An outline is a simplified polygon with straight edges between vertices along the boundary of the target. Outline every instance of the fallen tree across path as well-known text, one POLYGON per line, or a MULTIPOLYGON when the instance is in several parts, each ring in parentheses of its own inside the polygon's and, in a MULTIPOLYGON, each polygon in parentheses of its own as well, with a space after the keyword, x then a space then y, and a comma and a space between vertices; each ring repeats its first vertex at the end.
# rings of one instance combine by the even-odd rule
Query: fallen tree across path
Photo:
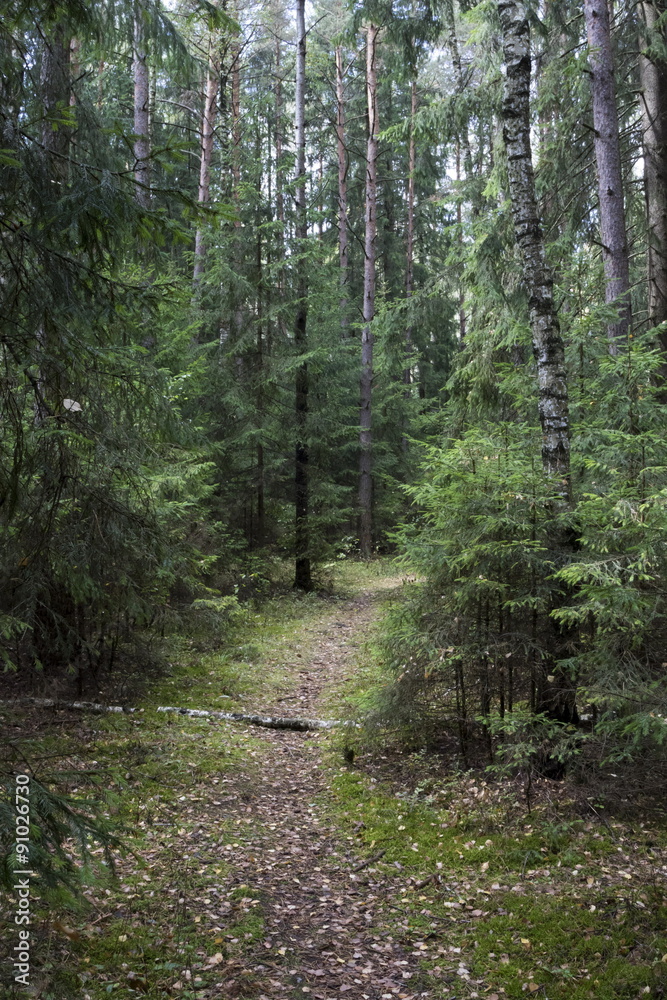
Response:
MULTIPOLYGON (((189 717, 211 718, 244 723, 270 729, 298 731, 302 732, 331 729, 340 726, 356 726, 351 720, 327 720, 270 716, 248 713, 193 709, 169 706, 158 706, 156 710, 160 712, 170 712, 189 717)), ((0 703, 4 705, 23 704, 30 704, 37 707, 86 711, 97 713, 135 713, 140 710, 133 707, 106 705, 94 702, 78 701, 62 701, 55 699, 44 699, 26 697, 0 703)))

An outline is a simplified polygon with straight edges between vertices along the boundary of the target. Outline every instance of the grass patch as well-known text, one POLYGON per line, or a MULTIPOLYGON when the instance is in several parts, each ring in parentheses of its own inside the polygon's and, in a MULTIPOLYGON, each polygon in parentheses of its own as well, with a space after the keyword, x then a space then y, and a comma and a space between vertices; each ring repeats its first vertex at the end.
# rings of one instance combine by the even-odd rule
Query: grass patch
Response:
MULTIPOLYGON (((123 835, 126 851, 116 857, 115 873, 105 865, 102 851, 92 847, 97 868, 86 870, 80 899, 62 892, 34 894, 33 980, 43 1000, 71 1000, 75 998, 192 996, 233 975, 250 997, 254 983, 244 968, 244 957, 264 934, 263 896, 248 886, 223 887, 234 871, 234 847, 247 837, 242 821, 230 823, 223 804, 230 786, 239 797, 252 790, 254 770, 262 761, 263 745, 256 731, 214 720, 178 717, 156 712, 157 705, 246 710, 260 710, 290 692, 307 661, 324 619, 336 615, 341 596, 325 592, 301 595, 288 592, 265 602, 260 608, 248 603, 221 628, 198 627, 165 640, 167 670, 148 687, 136 713, 125 715, 85 715, 75 712, 2 710, 5 729, 22 737, 20 749, 42 774, 73 771, 60 787, 75 797, 90 790, 92 777, 105 788, 100 807, 123 835)), ((356 563, 336 564, 331 570, 336 586, 349 597, 387 573, 380 561, 371 567, 356 563)), ((8 927, 1 946, 0 996, 13 999, 24 994, 15 990, 7 957, 15 936, 8 927)), ((298 703, 290 701, 286 714, 298 714, 298 703)))
POLYGON ((332 781, 331 815, 368 856, 385 851, 377 867, 400 868, 405 883, 391 902, 397 918, 407 913, 404 930, 422 954, 422 967, 437 995, 525 997, 533 994, 556 1000, 606 1000, 664 995, 667 988, 667 911, 664 888, 664 831, 643 824, 634 830, 618 822, 608 827, 583 820, 555 820, 548 809, 534 809, 530 816, 508 822, 506 804, 488 788, 488 801, 461 807, 461 799, 470 799, 474 785, 467 777, 450 782, 446 806, 398 798, 374 779, 348 768, 338 769, 332 781))

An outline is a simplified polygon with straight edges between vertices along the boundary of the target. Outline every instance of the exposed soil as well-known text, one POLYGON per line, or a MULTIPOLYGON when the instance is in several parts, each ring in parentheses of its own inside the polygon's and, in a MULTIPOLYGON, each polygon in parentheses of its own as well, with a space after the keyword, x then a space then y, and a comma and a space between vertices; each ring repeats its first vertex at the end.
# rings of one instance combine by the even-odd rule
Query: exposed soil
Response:
MULTIPOLYGON (((220 993, 247 994, 252 979, 252 994, 261 996, 310 995, 319 1000, 343 994, 368 1000, 392 997, 407 998, 430 995, 419 986, 419 953, 396 938, 396 918, 386 919, 401 876, 397 869, 395 880, 359 858, 351 844, 337 838, 328 825, 320 798, 326 787, 319 735, 269 731, 254 734, 264 745, 259 768, 246 775, 241 771, 225 781, 224 811, 241 822, 246 840, 233 846, 234 873, 227 887, 246 886, 255 890, 265 917, 267 932, 248 961, 230 963, 229 973, 219 985, 220 993)), ((377 592, 365 594, 338 607, 333 617, 323 623, 315 640, 311 658, 298 673, 297 686, 274 706, 256 706, 270 714, 288 714, 285 706, 294 705, 299 714, 318 716, 322 694, 329 685, 352 669, 357 646, 376 615, 377 592)))

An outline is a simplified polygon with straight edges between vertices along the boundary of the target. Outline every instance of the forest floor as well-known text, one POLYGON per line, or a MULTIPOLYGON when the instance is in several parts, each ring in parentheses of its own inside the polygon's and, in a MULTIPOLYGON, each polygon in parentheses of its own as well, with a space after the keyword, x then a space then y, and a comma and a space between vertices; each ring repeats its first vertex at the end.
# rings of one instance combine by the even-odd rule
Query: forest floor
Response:
MULTIPOLYGON (((42 737, 41 751, 61 755, 72 765, 108 769, 111 813, 124 823, 131 850, 118 858, 114 878, 100 873, 87 891, 85 906, 43 912, 36 931, 39 941, 29 995, 47 1000, 99 1000, 103 997, 180 997, 192 1000, 326 1000, 341 996, 362 1000, 539 996, 556 999, 661 997, 667 989, 666 837, 661 825, 640 817, 632 824, 578 816, 565 783, 559 783, 528 816, 511 788, 493 785, 477 774, 447 778, 442 764, 405 751, 400 768, 413 779, 387 782, 400 753, 348 730, 303 733, 265 730, 209 718, 186 718, 153 711, 160 704, 326 718, 351 712, 348 704, 379 682, 372 657, 372 636, 385 602, 398 599, 402 580, 381 565, 343 569, 344 588, 335 596, 282 597, 248 618, 233 647, 219 651, 185 638, 174 651, 170 673, 152 687, 138 716, 85 717, 55 712, 42 737)), ((24 996, 7 984, 6 996, 24 996)))

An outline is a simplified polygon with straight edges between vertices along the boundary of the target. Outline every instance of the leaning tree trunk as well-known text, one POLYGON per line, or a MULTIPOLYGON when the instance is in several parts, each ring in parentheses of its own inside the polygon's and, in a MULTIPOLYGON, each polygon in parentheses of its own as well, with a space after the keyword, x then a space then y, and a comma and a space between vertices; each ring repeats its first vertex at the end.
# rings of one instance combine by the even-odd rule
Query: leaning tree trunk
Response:
POLYGON ((360 473, 359 494, 360 516, 360 550, 363 558, 370 558, 372 551, 372 392, 373 370, 373 341, 372 322, 375 312, 375 291, 376 281, 375 268, 377 225, 377 181, 378 125, 376 55, 378 28, 375 24, 369 24, 367 31, 366 64, 366 83, 368 126, 365 201, 364 283, 363 306, 362 355, 360 427, 360 473))
MULTIPOLYGON (((211 169, 221 68, 217 47, 217 38, 212 35, 209 42, 210 51, 204 98, 204 102, 201 127, 200 158, 200 171, 198 191, 198 203, 203 206, 209 203, 211 169)), ((195 256, 193 280, 196 287, 204 270, 206 250, 204 232, 204 224, 203 220, 198 223, 195 241, 195 256)))
MULTIPOLYGON (((667 61, 660 49, 660 42, 664 44, 658 21, 667 15, 667 3, 663 0, 646 0, 639 4, 644 27, 643 50, 640 55, 641 99, 648 234, 648 317, 650 328, 667 323, 667 61)), ((663 328, 658 335, 663 352, 667 353, 667 328, 663 328)), ((667 378, 667 360, 663 365, 663 379, 667 378)), ((664 34, 664 19, 661 28, 664 34)))
POLYGON ((336 91, 337 113, 336 124, 337 146, 338 184, 339 258, 340 310, 340 321, 343 338, 347 336, 349 323, 347 313, 348 249, 348 226, 347 173, 348 167, 345 143, 345 127, 343 54, 342 46, 338 45, 335 50, 336 72, 336 91))
MULTIPOLYGON (((307 349, 307 306, 308 286, 305 253, 307 237, 306 187, 305 84, 306 44, 305 15, 305 0, 297 0, 296 16, 297 30, 295 109, 296 170, 295 187, 297 255, 297 310, 295 324, 295 345, 297 353, 303 357, 307 349)), ((312 588, 309 548, 309 484, 308 467, 309 457, 307 441, 308 393, 309 388, 307 363, 302 359, 296 370, 295 389, 296 444, 295 449, 295 577, 294 586, 307 591, 312 588)))
POLYGON ((141 10, 137 7, 135 14, 133 48, 134 108, 134 130, 136 138, 134 143, 136 198, 142 209, 150 208, 150 160, 149 115, 150 99, 149 76, 145 39, 145 33, 141 10))
POLYGON ((609 16, 606 0, 584 0, 584 11, 588 38, 592 96, 595 152, 598 180, 600 225, 605 283, 605 303, 619 307, 618 319, 608 325, 609 349, 612 354, 617 353, 619 343, 626 341, 630 330, 631 318, 629 259, 625 219, 618 117, 615 92, 609 16))
MULTIPOLYGON (((503 33, 503 45, 506 76, 502 107, 503 134, 506 148, 509 187, 516 240, 521 252, 523 279, 528 294, 534 356, 536 360, 539 391, 538 409, 542 432, 542 468, 565 504, 569 502, 570 467, 570 431, 564 349, 553 298, 553 276, 546 260, 544 240, 537 207, 530 141, 530 91, 531 69, 530 33, 525 7, 521 0, 497 0, 503 33)), ((545 661, 538 708, 563 721, 576 720, 575 687, 571 679, 555 667, 563 640, 555 636, 551 662, 545 661)), ((558 538, 555 544, 564 549, 569 545, 565 538, 558 538)))

